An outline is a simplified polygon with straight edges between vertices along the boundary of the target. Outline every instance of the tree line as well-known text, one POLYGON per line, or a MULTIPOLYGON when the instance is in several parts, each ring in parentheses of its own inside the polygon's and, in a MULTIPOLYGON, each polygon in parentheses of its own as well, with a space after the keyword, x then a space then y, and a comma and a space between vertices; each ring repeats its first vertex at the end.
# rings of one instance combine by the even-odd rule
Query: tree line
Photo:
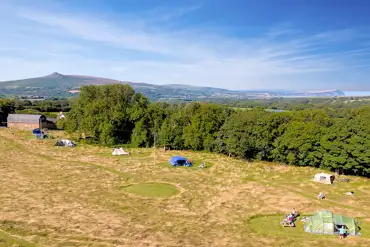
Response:
POLYGON ((10 113, 14 113, 18 111, 23 111, 48 112, 55 112, 64 111, 68 112, 71 108, 70 105, 71 101, 66 99, 44 100, 38 100, 16 99, 11 99, 3 98, 5 99, 0 99, 0 111, 6 111, 10 113))
POLYGON ((66 119, 58 121, 59 126, 67 131, 72 132, 88 133, 95 138, 97 143, 105 145, 129 144, 135 147, 152 147, 154 144, 180 150, 187 149, 198 151, 204 150, 247 159, 279 162, 292 165, 318 167, 353 175, 370 176, 370 107, 366 106, 353 109, 335 109, 329 108, 319 109, 294 110, 286 112, 269 112, 261 108, 246 110, 240 110, 218 104, 206 103, 170 104, 162 102, 150 103, 146 97, 137 93, 128 85, 106 85, 104 86, 87 86, 82 88, 79 96, 72 105, 66 119))
MULTIPOLYGON (((79 96, 71 102, 64 100, 35 101, 0 99, 0 122, 5 122, 8 113, 33 111, 37 112, 60 111, 70 111, 65 120, 58 121, 58 126, 67 131, 72 132, 87 133, 94 137, 96 142, 103 145, 129 144, 135 147, 151 147, 155 144, 178 150, 187 149, 220 153, 234 157, 280 162, 293 165, 318 167, 340 172, 365 176, 370 176, 370 109, 369 104, 352 108, 332 107, 331 102, 335 99, 330 99, 325 106, 321 106, 326 99, 314 99, 309 102, 316 102, 316 106, 310 105, 309 109, 294 106, 295 100, 290 99, 289 112, 269 112, 264 109, 267 105, 259 106, 252 105, 251 109, 239 109, 226 104, 204 103, 188 103, 172 104, 161 102, 150 103, 142 94, 136 93, 129 85, 108 85, 104 86, 87 86, 82 88, 79 96)), ((299 99, 301 103, 311 99, 299 99)))
POLYGON ((357 108, 370 105, 370 97, 360 96, 353 96, 349 97, 329 97, 295 98, 280 98, 258 99, 253 99, 240 101, 236 101, 228 102, 227 100, 219 101, 220 102, 236 108, 261 108, 287 110, 293 110, 316 109, 324 109, 329 108, 340 109, 357 108))
POLYGON ((41 114, 54 118, 57 116, 60 111, 66 112, 70 111, 71 107, 71 101, 66 99, 43 100, 11 99, 4 98, 0 100, 0 124, 5 123, 7 118, 8 114, 12 114, 17 113, 22 114, 41 114))

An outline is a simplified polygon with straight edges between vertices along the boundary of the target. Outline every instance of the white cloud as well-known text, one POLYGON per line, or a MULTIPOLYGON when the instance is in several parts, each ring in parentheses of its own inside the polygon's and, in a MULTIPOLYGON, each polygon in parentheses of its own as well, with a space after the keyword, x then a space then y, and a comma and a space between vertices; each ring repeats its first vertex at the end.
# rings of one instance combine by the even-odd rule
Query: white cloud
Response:
MULTIPOLYGON (((11 25, 0 24, 0 28, 4 27, 2 35, 9 38, 0 41, 0 45, 9 49, 0 49, 1 80, 43 75, 56 71, 69 74, 87 74, 123 80, 142 81, 161 84, 168 83, 178 83, 239 89, 274 88, 290 87, 299 88, 319 87, 324 88, 333 88, 338 77, 335 73, 341 73, 346 70, 350 73, 361 66, 363 57, 368 55, 369 50, 355 46, 349 50, 339 51, 332 49, 335 44, 353 41, 359 34, 354 28, 315 34, 306 34, 292 27, 272 29, 266 34, 243 39, 212 33, 207 30, 185 29, 174 31, 163 28, 151 18, 133 18, 132 14, 113 21, 97 15, 91 16, 87 13, 70 13, 61 10, 41 9, 23 5, 23 8, 15 8, 7 12, 11 25)), ((162 20, 176 19, 199 9, 200 5, 174 11, 169 14, 167 10, 161 15, 161 8, 152 11, 162 20)))

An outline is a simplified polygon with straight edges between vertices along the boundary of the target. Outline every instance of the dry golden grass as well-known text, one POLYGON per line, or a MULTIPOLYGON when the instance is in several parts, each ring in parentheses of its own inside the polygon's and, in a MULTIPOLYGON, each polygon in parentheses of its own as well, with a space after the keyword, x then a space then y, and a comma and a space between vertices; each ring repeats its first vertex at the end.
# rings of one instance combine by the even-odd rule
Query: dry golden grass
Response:
MULTIPOLYGON (((315 184, 309 180, 317 170, 310 168, 302 168, 263 163, 250 163, 213 154, 186 151, 185 152, 156 150, 156 160, 152 149, 133 149, 130 157, 114 157, 110 155, 111 149, 93 146, 81 145, 75 148, 59 148, 54 146, 55 140, 36 140, 27 137, 28 133, 1 129, 0 136, 0 246, 12 246, 13 241, 24 247, 49 246, 186 246, 311 246, 315 244, 322 246, 369 246, 370 242, 367 218, 370 214, 369 179, 351 177, 353 182, 346 184, 327 185, 315 184), (296 235, 280 234, 281 229, 278 221, 272 219, 271 224, 276 224, 276 232, 268 231, 258 227, 258 218, 271 214, 282 214, 290 212, 293 207, 301 212, 310 213, 320 209, 328 209, 338 213, 360 217, 363 229, 363 237, 350 237, 341 241, 337 237, 329 236, 296 235), (121 188, 125 185, 158 181, 176 185, 181 193, 170 198, 148 198, 132 195, 121 188), (195 160, 203 160, 214 164, 211 168, 204 169, 170 168, 159 164, 168 161, 173 154, 180 154, 195 160), (329 199, 319 202, 315 196, 321 191, 325 193, 329 199), (342 193, 352 190, 356 192, 355 197, 348 197, 342 193)), ((55 137, 61 133, 52 133, 55 137)))

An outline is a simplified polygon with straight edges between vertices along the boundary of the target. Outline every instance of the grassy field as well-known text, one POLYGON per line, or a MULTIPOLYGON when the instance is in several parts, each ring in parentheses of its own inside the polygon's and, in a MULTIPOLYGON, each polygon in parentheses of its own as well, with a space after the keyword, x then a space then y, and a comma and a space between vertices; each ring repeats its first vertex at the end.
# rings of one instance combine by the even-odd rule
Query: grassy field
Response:
POLYGON ((166 183, 156 183, 150 182, 152 183, 144 183, 134 184, 126 186, 123 187, 124 190, 131 194, 148 198, 153 197, 171 197, 179 193, 179 190, 173 185, 166 183))
MULTIPOLYGON (((268 163, 251 163, 215 154, 185 151, 168 151, 148 149, 128 149, 133 155, 122 157, 110 156, 112 149, 94 146, 79 145, 75 148, 54 147, 55 140, 38 140, 29 138, 29 133, 0 129, 0 247, 10 246, 37 247, 75 247, 79 246, 100 247, 123 246, 312 246, 370 246, 370 183, 368 179, 350 176, 351 182, 328 185, 313 183, 310 178, 319 171, 312 168, 295 167, 268 163), (301 214, 310 214, 321 209, 327 209, 339 214, 356 217, 362 229, 362 237, 351 237, 341 240, 336 236, 311 235, 303 231, 303 224, 298 221, 296 228, 282 228, 279 224, 283 214, 290 212, 294 206, 301 214), (165 164, 172 155, 182 155, 200 163, 204 161, 211 166, 205 169, 180 167, 176 169, 165 164), (321 202, 315 198, 321 190, 327 197, 321 202), (355 191, 355 196, 344 195, 348 191, 355 191)), ((53 133, 54 138, 62 134, 53 133)))

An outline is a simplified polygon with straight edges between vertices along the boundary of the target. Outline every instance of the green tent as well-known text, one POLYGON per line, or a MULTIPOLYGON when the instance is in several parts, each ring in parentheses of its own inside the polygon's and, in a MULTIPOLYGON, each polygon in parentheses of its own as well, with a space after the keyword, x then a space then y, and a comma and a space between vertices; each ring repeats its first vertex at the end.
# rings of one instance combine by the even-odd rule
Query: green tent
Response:
POLYGON ((357 223, 353 218, 341 216, 342 215, 336 215, 329 211, 318 211, 315 215, 308 217, 303 229, 307 232, 319 234, 329 234, 333 235, 339 233, 339 228, 345 227, 347 231, 347 235, 356 236, 360 235, 360 229, 357 224, 357 223))

